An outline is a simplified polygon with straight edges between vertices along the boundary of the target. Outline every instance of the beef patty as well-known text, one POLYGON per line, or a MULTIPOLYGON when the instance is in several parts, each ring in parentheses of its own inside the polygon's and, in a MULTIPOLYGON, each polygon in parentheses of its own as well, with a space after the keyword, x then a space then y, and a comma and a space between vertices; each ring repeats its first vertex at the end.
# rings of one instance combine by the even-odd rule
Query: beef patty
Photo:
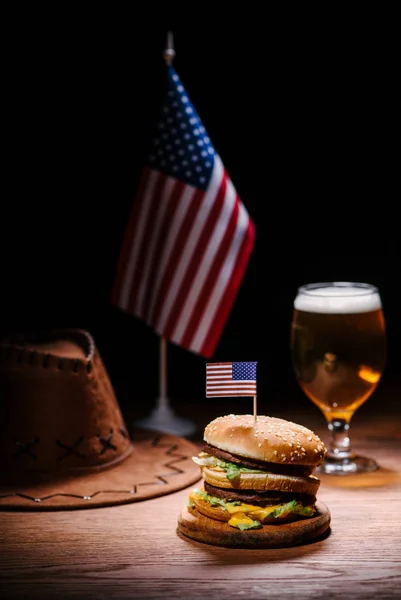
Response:
POLYGON ((238 500, 244 503, 260 506, 266 506, 289 502, 295 499, 305 505, 314 505, 316 501, 316 496, 305 494, 299 494, 288 492, 279 492, 275 491, 267 492, 258 492, 250 490, 238 490, 224 489, 213 486, 204 481, 204 488, 206 492, 212 496, 223 499, 227 501, 231 501, 238 500))
POLYGON ((301 465, 287 465, 272 463, 244 457, 221 450, 211 445, 207 444, 202 448, 203 452, 224 460, 230 462, 252 469, 259 469, 273 473, 288 475, 303 476, 308 477, 313 471, 313 467, 301 465))

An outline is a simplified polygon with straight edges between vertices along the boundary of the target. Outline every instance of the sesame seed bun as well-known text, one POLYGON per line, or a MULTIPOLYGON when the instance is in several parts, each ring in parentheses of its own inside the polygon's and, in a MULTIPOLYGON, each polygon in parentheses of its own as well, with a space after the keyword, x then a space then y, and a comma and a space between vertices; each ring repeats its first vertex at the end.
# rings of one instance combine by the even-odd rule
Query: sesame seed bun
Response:
POLYGON ((296 465, 303 465, 316 467, 322 463, 327 451, 323 442, 314 432, 301 425, 280 418, 258 415, 256 422, 253 415, 237 415, 231 414, 216 418, 207 425, 204 432, 204 440, 210 445, 230 453, 256 460, 279 464, 296 465))

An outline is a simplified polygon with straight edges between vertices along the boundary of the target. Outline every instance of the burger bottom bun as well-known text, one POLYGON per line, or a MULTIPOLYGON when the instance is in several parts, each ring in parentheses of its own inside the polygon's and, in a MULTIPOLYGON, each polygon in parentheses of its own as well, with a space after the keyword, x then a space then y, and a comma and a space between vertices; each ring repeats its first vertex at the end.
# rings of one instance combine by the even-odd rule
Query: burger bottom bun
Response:
POLYGON ((178 517, 178 533, 193 540, 211 545, 233 548, 251 548, 256 549, 269 548, 292 547, 315 541, 320 541, 328 534, 331 520, 330 511, 324 503, 316 503, 317 513, 312 517, 278 525, 264 524, 262 528, 242 531, 223 522, 207 517, 194 508, 183 507, 178 517))
MULTIPOLYGON (((209 518, 223 522, 228 522, 233 515, 229 513, 220 506, 214 506, 201 498, 191 498, 198 512, 209 518)), ((293 513, 285 516, 286 517, 266 517, 263 522, 263 524, 268 523, 272 524, 275 523, 277 524, 301 519, 310 518, 299 515, 293 513)))
POLYGON ((197 510, 202 514, 212 519, 224 522, 228 522, 231 516, 223 507, 219 506, 214 506, 209 502, 206 501, 201 498, 191 498, 197 510))
POLYGON ((273 491, 288 492, 309 494, 315 496, 320 486, 320 480, 316 477, 312 475, 307 477, 288 475, 284 475, 265 473, 241 473, 239 478, 232 480, 227 479, 225 471, 206 467, 201 467, 202 476, 206 482, 213 486, 228 489, 246 489, 260 492, 267 491, 273 491))

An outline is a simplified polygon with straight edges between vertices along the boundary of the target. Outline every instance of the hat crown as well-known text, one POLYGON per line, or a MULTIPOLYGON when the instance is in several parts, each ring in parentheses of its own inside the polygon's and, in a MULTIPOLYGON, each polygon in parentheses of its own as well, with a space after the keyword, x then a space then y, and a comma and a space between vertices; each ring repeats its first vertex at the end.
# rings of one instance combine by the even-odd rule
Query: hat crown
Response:
POLYGON ((0 456, 3 466, 1 478, 21 478, 21 472, 29 475, 61 472, 93 471, 106 468, 124 459, 132 450, 132 444, 109 377, 93 338, 86 330, 70 329, 41 333, 25 334, 9 337, 0 344, 0 456))

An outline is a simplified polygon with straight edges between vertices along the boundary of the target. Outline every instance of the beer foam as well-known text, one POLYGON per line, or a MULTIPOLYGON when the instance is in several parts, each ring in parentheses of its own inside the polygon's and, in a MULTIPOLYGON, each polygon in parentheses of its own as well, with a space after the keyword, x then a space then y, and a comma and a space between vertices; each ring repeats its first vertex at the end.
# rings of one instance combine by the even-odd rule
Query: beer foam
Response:
POLYGON ((300 291, 294 301, 294 308, 301 311, 328 314, 341 314, 370 312, 382 308, 381 299, 378 291, 366 288, 349 285, 340 285, 338 286, 330 286, 318 288, 311 288, 304 292, 300 291))

